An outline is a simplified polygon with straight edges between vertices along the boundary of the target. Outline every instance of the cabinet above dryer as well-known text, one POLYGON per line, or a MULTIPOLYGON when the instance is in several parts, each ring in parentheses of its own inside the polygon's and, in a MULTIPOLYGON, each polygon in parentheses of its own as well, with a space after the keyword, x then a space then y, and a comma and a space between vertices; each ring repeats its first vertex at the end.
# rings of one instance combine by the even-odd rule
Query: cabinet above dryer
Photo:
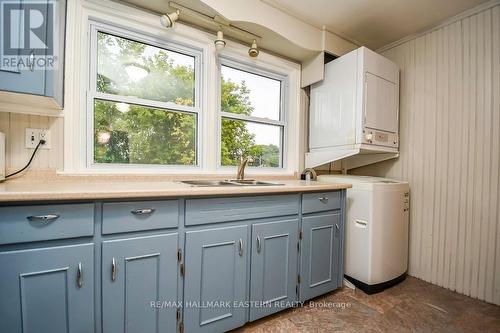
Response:
POLYGON ((306 167, 313 167, 352 156, 350 166, 355 167, 376 162, 381 158, 385 159, 397 156, 399 144, 399 70, 396 64, 365 47, 361 47, 326 64, 324 80, 311 86, 310 105, 309 151, 306 155, 306 167), (366 155, 374 155, 376 160, 372 161, 374 156, 365 159, 366 155))

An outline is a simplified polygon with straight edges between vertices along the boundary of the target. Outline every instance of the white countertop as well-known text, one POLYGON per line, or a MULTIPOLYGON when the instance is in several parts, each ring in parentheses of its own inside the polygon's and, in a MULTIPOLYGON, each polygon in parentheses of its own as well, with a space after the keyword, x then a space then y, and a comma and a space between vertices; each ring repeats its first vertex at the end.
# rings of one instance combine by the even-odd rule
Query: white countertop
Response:
POLYGON ((0 183, 0 202, 40 201, 65 200, 83 200, 106 199, 136 198, 183 197, 222 196, 264 194, 271 194, 327 191, 350 188, 351 184, 333 183, 320 183, 315 181, 283 180, 268 181, 284 184, 279 186, 242 186, 220 187, 195 187, 176 181, 99 181, 87 182, 80 180, 67 180, 63 181, 32 182, 24 181, 17 181, 0 183))

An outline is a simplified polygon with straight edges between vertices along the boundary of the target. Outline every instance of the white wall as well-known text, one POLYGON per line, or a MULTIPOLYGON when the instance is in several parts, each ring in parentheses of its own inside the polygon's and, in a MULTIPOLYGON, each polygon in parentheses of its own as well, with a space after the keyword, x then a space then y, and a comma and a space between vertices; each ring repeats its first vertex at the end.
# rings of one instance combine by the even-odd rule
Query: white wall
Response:
POLYGON ((493 7, 477 10, 436 29, 388 48, 383 54, 401 66, 401 154, 399 159, 357 169, 352 173, 385 176, 409 181, 411 189, 411 213, 409 274, 414 276, 461 293, 500 305, 500 195, 499 191, 500 121, 500 6, 498 2, 493 7))
POLYGON ((51 139, 51 150, 41 150, 34 159, 30 169, 62 169, 63 157, 62 141, 63 135, 63 119, 56 117, 39 116, 2 112, 0 112, 0 132, 6 133, 6 169, 12 171, 23 167, 28 161, 34 149, 25 149, 25 128, 35 128, 50 129, 51 139))

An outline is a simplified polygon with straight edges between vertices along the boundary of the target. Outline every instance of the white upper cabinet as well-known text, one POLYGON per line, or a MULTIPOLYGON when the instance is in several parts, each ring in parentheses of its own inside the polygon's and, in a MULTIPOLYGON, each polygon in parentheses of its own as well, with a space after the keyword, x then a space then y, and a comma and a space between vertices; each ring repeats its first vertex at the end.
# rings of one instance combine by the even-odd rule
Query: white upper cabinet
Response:
POLYGON ((356 73, 357 63, 357 57, 350 54, 339 58, 325 65, 325 79, 322 81, 311 86, 310 101, 310 130, 309 145, 311 149, 350 144, 355 144, 356 98, 356 87, 357 77, 356 73))
POLYGON ((310 151, 306 156, 306 166, 315 166, 337 160, 355 154, 376 153, 380 152, 397 153, 399 145, 399 70, 396 64, 365 47, 361 47, 326 64, 324 80, 311 86, 310 101, 309 146, 310 151), (348 148, 353 151, 347 152, 348 148))

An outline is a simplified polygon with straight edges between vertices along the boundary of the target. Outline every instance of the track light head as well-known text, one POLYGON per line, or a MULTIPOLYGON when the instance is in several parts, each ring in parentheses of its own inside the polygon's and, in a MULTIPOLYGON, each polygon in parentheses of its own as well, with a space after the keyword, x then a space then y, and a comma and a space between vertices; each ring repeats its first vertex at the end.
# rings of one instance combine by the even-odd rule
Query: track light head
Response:
POLYGON ((217 51, 218 52, 222 50, 226 45, 226 41, 224 39, 223 32, 219 30, 217 33, 217 38, 214 42, 215 47, 217 51))
POLYGON ((248 53, 250 57, 255 58, 259 55, 259 51, 257 45, 256 40, 254 39, 250 48, 248 51, 248 53))
POLYGON ((160 18, 160 22, 162 25, 163 26, 167 28, 173 27, 175 21, 177 21, 180 13, 179 9, 175 11, 161 16, 160 18))

